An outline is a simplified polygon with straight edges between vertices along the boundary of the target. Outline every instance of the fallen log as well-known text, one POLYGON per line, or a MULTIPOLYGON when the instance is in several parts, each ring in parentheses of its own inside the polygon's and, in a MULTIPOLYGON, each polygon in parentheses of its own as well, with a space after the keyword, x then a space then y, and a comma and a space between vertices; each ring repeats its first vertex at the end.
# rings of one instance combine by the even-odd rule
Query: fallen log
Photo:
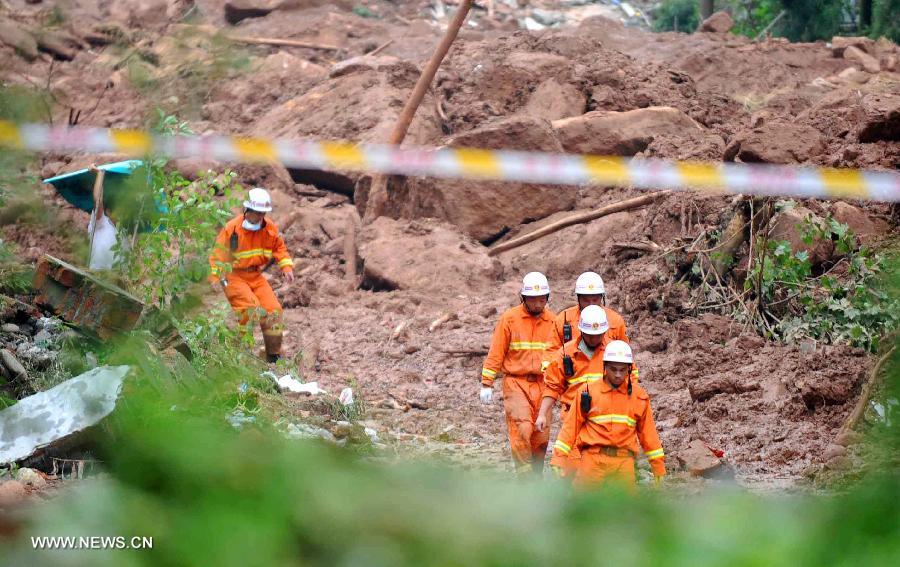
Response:
POLYGON ((256 37, 228 36, 228 39, 235 42, 251 44, 279 46, 296 47, 320 50, 335 51, 342 48, 330 45, 313 43, 304 41, 278 38, 256 37))
POLYGON ((641 196, 616 203, 585 213, 580 213, 553 223, 535 231, 499 244, 488 250, 488 256, 494 256, 498 254, 521 246, 570 226, 585 223, 608 215, 641 207, 649 204, 661 197, 670 193, 670 191, 662 191, 641 196))
POLYGON ((893 347, 878 360, 868 378, 866 383, 863 387, 856 405, 843 426, 840 431, 842 434, 853 430, 863 415, 882 367, 886 361, 894 352, 896 347, 893 347))
POLYGON ((366 54, 366 55, 373 56, 378 54, 391 45, 394 41, 393 39, 389 39, 388 41, 366 54))

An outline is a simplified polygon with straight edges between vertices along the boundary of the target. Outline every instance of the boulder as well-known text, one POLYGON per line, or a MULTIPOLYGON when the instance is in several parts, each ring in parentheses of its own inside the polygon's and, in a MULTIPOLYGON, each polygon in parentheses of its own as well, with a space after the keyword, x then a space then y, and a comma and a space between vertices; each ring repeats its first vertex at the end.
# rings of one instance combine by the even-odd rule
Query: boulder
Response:
POLYGON ((733 28, 734 22, 732 18, 728 13, 721 11, 717 11, 701 22, 697 30, 701 32, 720 33, 727 33, 733 28))
POLYGON ((465 289, 483 289, 493 284, 502 276, 502 268, 499 261, 488 257, 484 247, 454 230, 451 226, 433 219, 409 221, 380 217, 370 224, 359 234, 359 253, 364 263, 365 283, 377 289, 412 289, 430 292, 437 289, 456 290, 452 293, 465 293, 465 289))
MULTIPOLYGON (((543 185, 521 183, 410 177, 397 181, 399 186, 391 188, 387 214, 396 218, 416 218, 431 217, 445 220, 456 226, 464 233, 482 242, 488 241, 517 225, 543 218, 559 211, 571 209, 575 204, 576 192, 568 189, 556 189, 543 185)), ((514 117, 486 125, 450 138, 446 144, 451 147, 542 151, 560 153, 563 149, 547 121, 530 117, 514 117)), ((361 205, 361 192, 358 186, 356 204, 361 205)))
POLYGON ((861 71, 855 67, 850 67, 840 72, 837 76, 842 81, 859 84, 863 84, 867 82, 871 79, 871 74, 861 71))
POLYGON ((587 102, 584 93, 575 86, 569 83, 560 83, 554 78, 550 78, 539 84, 535 89, 521 113, 551 121, 580 115, 584 113, 587 102))
POLYGON ((831 216, 837 221, 848 226, 853 233, 863 241, 871 237, 879 234, 886 233, 889 229, 889 225, 883 220, 870 217, 868 213, 859 208, 844 202, 836 202, 831 205, 831 216))
POLYGON ((737 134, 725 149, 724 157, 725 161, 756 162, 782 164, 804 163, 825 150, 825 140, 821 132, 811 126, 778 120, 764 121, 760 126, 737 134))
POLYGON ((568 152, 609 155, 632 156, 644 150, 658 137, 683 135, 690 131, 702 132, 704 128, 680 110, 670 107, 649 107, 624 112, 602 111, 593 111, 580 116, 553 121, 552 125, 564 149, 568 152))
POLYGON ((684 469, 688 471, 693 476, 709 476, 722 466, 722 462, 701 440, 693 440, 686 449, 677 452, 676 457, 684 469))
POLYGON ((873 53, 874 49, 875 43, 872 39, 865 37, 854 37, 834 36, 831 42, 831 47, 833 56, 839 58, 845 56, 845 50, 850 47, 855 47, 867 53, 873 53))
POLYGON ((815 266, 832 257, 834 250, 834 243, 828 239, 815 240, 810 244, 805 243, 802 236, 803 232, 802 227, 807 220, 819 225, 824 222, 822 218, 803 206, 794 206, 793 208, 783 211, 776 216, 769 235, 770 241, 786 241, 790 246, 793 253, 803 251, 807 252, 810 263, 815 266))
POLYGON ((900 141, 900 95, 887 93, 881 94, 872 93, 864 96, 861 101, 862 109, 864 116, 858 136, 859 142, 868 143, 882 141, 895 142, 900 141))
POLYGON ((43 476, 36 470, 29 468, 21 468, 16 471, 15 480, 27 486, 32 486, 36 488, 41 488, 46 486, 47 482, 43 476))
POLYGON ((18 23, 4 18, 0 18, 0 44, 4 44, 14 48, 18 54, 27 60, 32 61, 38 57, 38 47, 36 39, 18 23))
POLYGON ((844 52, 844 59, 858 63, 864 70, 870 73, 876 73, 880 72, 881 68, 879 61, 874 57, 868 54, 864 51, 854 46, 849 46, 844 52))

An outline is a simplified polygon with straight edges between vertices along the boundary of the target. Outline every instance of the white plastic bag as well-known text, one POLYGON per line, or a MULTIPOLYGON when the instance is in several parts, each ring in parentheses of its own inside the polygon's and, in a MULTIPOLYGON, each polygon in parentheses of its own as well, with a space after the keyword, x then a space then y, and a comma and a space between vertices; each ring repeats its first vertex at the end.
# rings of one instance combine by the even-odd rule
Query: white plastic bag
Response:
MULTIPOLYGON (((93 270, 111 270, 116 259, 113 248, 117 242, 117 232, 115 227, 106 215, 102 213, 93 236, 89 268, 93 270)), ((88 228, 88 234, 90 234, 94 224, 94 215, 92 215, 88 228)))

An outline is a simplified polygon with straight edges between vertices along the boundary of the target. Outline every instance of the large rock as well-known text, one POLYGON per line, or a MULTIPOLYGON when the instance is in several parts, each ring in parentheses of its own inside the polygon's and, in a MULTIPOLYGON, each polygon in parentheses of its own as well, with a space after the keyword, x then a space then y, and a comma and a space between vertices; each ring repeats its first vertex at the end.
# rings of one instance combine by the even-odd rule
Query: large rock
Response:
POLYGON ((704 128, 680 110, 670 107, 649 107, 624 112, 594 111, 581 116, 558 120, 552 123, 563 146, 567 152, 629 156, 634 155, 644 150, 658 137, 682 135, 691 131, 701 132, 704 128))
POLYGON ((560 83, 554 78, 550 78, 539 84, 535 89, 521 113, 551 121, 580 115, 584 113, 587 101, 583 92, 570 83, 560 83))
POLYGON ((708 476, 713 473, 722 466, 722 462, 701 440, 693 440, 686 449, 677 452, 676 456, 682 467, 688 471, 694 476, 708 476))
MULTIPOLYGON (((541 185, 507 182, 492 182, 415 177, 402 180, 397 187, 391 187, 388 216, 411 218, 433 217, 448 221, 456 226, 464 233, 482 242, 489 240, 517 225, 546 217, 556 212, 573 208, 577 193, 569 188, 561 189, 541 185)), ((516 117, 487 125, 449 139, 447 145, 451 147, 542 151, 560 153, 563 149, 547 121, 528 117, 516 117)), ((360 191, 357 191, 356 205, 361 205, 360 191)))
POLYGON ((864 116, 858 136, 859 141, 865 143, 880 141, 900 141, 900 95, 894 94, 872 94, 863 96, 861 103, 864 116))
POLYGON ((874 57, 868 54, 864 51, 855 46, 850 46, 844 51, 843 58, 860 64, 865 71, 872 73, 876 73, 880 72, 881 68, 879 61, 874 57))
POLYGON ((714 13, 700 23, 698 31, 702 32, 721 33, 727 33, 733 28, 734 22, 731 16, 727 12, 719 11, 714 13))
POLYGON ((478 289, 484 288, 496 282, 503 273, 499 261, 489 258, 484 247, 460 234, 449 226, 433 219, 409 221, 380 217, 364 229, 360 235, 359 253, 364 262, 365 281, 377 289, 411 289, 425 291, 440 289, 478 289))
POLYGON ((846 48, 855 47, 867 53, 873 53, 875 47, 875 43, 872 39, 865 37, 855 37, 833 36, 831 43, 833 57, 844 57, 846 48))
POLYGON ((0 18, 0 44, 5 44, 13 48, 24 58, 31 61, 38 57, 38 47, 36 39, 18 23, 4 18, 0 18))
POLYGON ((889 229, 889 225, 883 220, 871 217, 868 213, 859 208, 844 202, 836 202, 831 205, 831 215, 837 221, 848 226, 853 233, 862 240, 866 240, 876 235, 886 233, 889 229))
POLYGON ((806 244, 803 239, 804 232, 803 227, 808 221, 819 226, 823 223, 823 219, 804 207, 800 206, 795 206, 778 214, 770 230, 769 240, 777 242, 785 241, 789 244, 793 253, 804 251, 808 253, 810 263, 815 266, 831 258, 834 251, 834 243, 829 239, 814 240, 811 244, 806 244))
POLYGON ((724 157, 725 161, 757 162, 781 164, 803 163, 825 150, 825 140, 821 133, 811 126, 775 120, 764 122, 761 126, 739 133, 729 144, 725 151, 724 157))

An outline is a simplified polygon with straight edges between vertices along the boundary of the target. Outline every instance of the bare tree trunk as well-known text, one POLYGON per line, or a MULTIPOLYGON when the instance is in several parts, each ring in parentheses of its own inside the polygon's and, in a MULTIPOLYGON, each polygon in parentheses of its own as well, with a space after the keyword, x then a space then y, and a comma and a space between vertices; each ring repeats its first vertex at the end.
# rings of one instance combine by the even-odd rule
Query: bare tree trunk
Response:
MULTIPOLYGON (((428 90, 443 59, 449 50, 459 31, 471 7, 473 0, 461 0, 453 20, 449 25, 444 36, 432 55, 419 78, 409 99, 400 114, 387 143, 391 145, 400 145, 405 137, 416 111, 428 90)), ((383 174, 373 175, 364 216, 364 222, 368 223, 383 215, 388 201, 387 188, 387 176, 383 174)))
POLYGON ((714 0, 700 0, 700 10, 701 18, 705 19, 712 15, 714 11, 714 0))

